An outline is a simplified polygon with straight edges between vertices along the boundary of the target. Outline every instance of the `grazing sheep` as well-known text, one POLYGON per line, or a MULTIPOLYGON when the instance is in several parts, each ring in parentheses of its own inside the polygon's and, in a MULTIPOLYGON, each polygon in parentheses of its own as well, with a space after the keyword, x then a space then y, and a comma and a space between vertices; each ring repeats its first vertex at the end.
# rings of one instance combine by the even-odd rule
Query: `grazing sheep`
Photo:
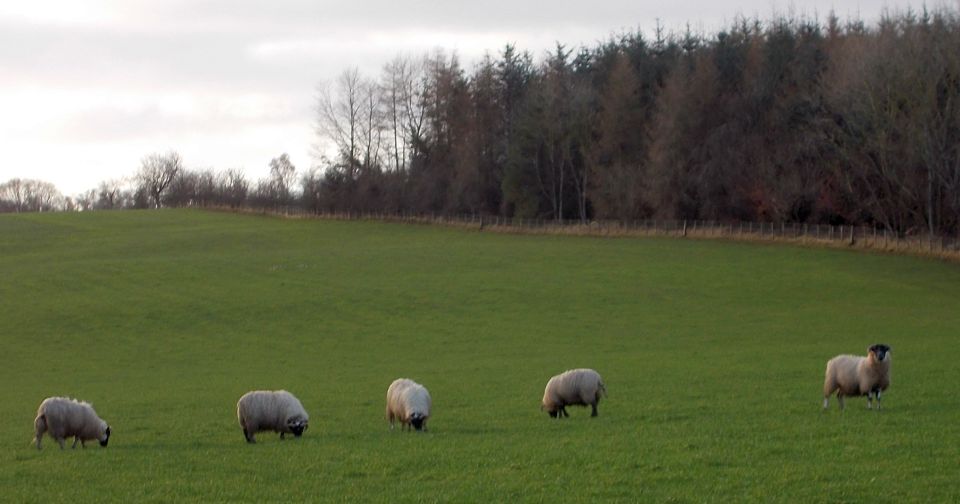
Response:
POLYGON ((386 399, 386 416, 392 430, 396 419, 400 421, 404 430, 412 427, 418 431, 426 431, 426 423, 431 414, 432 399, 427 389, 423 386, 409 379, 401 378, 392 382, 388 389, 386 399))
POLYGON ((252 391, 245 394, 240 398, 237 404, 237 412, 238 420, 248 443, 255 443, 254 435, 258 432, 268 430, 280 433, 280 438, 284 439, 286 433, 290 433, 299 438, 308 427, 309 416, 298 399, 290 393, 284 390, 277 391, 252 391))
POLYGON ((887 389, 890 383, 891 348, 884 344, 876 344, 869 347, 867 356, 840 355, 828 361, 825 374, 823 408, 827 409, 830 395, 836 390, 840 409, 844 410, 844 396, 866 396, 868 408, 872 408, 873 396, 877 401, 878 411, 880 407, 881 393, 887 389))
POLYGON ((582 368, 567 371, 550 379, 546 385, 542 401, 541 410, 546 410, 552 418, 560 418, 569 416, 565 408, 568 405, 579 405, 583 406, 590 405, 592 409, 591 417, 597 417, 597 406, 601 396, 606 396, 606 389, 601 377, 595 370, 582 368))
POLYGON ((63 450, 65 438, 73 436, 75 441, 72 446, 74 449, 79 441, 85 449, 85 441, 97 439, 102 447, 106 447, 111 433, 111 427, 96 414, 91 404, 64 397, 49 397, 44 400, 39 407, 35 421, 35 441, 37 449, 41 449, 41 439, 44 433, 48 432, 59 444, 63 450))

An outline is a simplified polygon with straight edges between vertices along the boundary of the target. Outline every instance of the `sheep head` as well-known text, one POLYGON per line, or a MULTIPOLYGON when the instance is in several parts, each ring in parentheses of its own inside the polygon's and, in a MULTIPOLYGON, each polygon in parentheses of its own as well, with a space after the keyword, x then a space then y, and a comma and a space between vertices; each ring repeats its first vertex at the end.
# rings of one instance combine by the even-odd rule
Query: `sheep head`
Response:
POLYGON ((418 431, 423 430, 424 423, 426 419, 422 413, 413 413, 410 418, 410 424, 418 431))
POLYGON ((876 344, 869 347, 868 352, 873 358, 875 360, 881 362, 888 358, 891 351, 891 349, 888 345, 882 344, 876 344))
POLYGON ((99 439, 99 443, 101 447, 106 447, 108 444, 109 439, 111 434, 111 430, 109 426, 106 426, 103 436, 99 439))
POLYGON ((304 419, 299 416, 295 416, 287 419, 287 426, 289 430, 293 433, 295 437, 300 437, 303 433, 308 427, 308 420, 304 419))
POLYGON ((560 413, 560 409, 557 405, 550 402, 545 401, 545 402, 541 404, 540 410, 543 411, 547 411, 547 412, 551 418, 557 418, 560 413))

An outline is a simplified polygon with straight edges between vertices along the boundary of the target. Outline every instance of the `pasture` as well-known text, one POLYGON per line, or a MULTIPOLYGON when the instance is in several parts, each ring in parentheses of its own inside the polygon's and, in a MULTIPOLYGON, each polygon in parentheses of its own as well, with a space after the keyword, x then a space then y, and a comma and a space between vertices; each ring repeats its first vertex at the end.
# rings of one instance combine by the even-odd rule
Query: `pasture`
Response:
POLYGON ((932 260, 834 250, 668 238, 624 239, 509 235, 418 225, 300 220, 183 210, 0 215, 0 499, 21 502, 321 501, 442 502, 584 501, 667 502, 955 502, 960 500, 960 430, 958 343, 960 332, 960 266, 932 260), (823 370, 827 359, 839 353, 862 354, 877 341, 893 346, 893 382, 880 413, 865 410, 865 399, 849 399, 846 413, 821 411, 823 370), (33 418, 42 398, 65 394, 90 401, 114 431, 109 446, 62 451, 47 437, 41 452, 31 445, 33 418), (247 390, 281 388, 294 392, 311 415, 303 438, 281 441, 275 433, 260 433, 258 445, 246 445, 236 419, 236 400, 247 390), (538 410, 547 378, 572 367, 593 367, 603 375, 609 394, 592 420, 588 408, 570 407, 570 418, 557 421, 538 410), (433 395, 434 415, 425 434, 390 431, 383 416, 386 385, 401 375, 424 383, 433 395))

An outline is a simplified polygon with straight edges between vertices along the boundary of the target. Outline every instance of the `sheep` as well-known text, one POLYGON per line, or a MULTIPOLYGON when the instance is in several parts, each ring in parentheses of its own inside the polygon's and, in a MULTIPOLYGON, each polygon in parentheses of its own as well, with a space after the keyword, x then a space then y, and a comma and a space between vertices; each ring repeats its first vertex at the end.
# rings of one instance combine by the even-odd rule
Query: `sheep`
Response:
POLYGON ((65 438, 73 436, 75 440, 71 448, 75 448, 78 442, 85 448, 85 441, 96 439, 103 448, 107 446, 111 433, 109 425, 97 415, 91 404, 66 397, 47 397, 39 406, 35 420, 35 443, 38 450, 42 449, 41 444, 42 435, 46 432, 57 441, 63 450, 65 438))
POLYGON ((828 407, 829 397, 836 390, 840 409, 844 410, 844 396, 867 396, 867 407, 872 410, 872 399, 876 398, 878 411, 881 407, 881 394, 890 386, 891 348, 886 344, 876 344, 869 347, 867 356, 839 355, 827 362, 823 391, 824 395, 823 407, 825 411, 828 407))
POLYGON ((423 386, 410 379, 400 378, 391 383, 388 389, 386 397, 386 417, 390 424, 390 428, 393 429, 396 421, 400 422, 404 431, 412 426, 416 431, 426 431, 426 423, 431 414, 432 400, 428 390, 423 386))
POLYGON ((284 439, 286 433, 290 433, 299 438, 308 427, 309 416, 298 399, 293 395, 285 390, 276 391, 250 391, 243 395, 237 403, 237 417, 247 443, 256 443, 254 435, 258 432, 268 430, 280 433, 280 438, 284 439))
POLYGON ((606 396, 606 389, 601 377, 595 370, 580 368, 566 371, 551 378, 545 388, 540 411, 546 410, 552 418, 570 417, 566 410, 566 405, 579 405, 583 406, 590 405, 592 409, 591 417, 598 417, 597 406, 601 396, 606 396))

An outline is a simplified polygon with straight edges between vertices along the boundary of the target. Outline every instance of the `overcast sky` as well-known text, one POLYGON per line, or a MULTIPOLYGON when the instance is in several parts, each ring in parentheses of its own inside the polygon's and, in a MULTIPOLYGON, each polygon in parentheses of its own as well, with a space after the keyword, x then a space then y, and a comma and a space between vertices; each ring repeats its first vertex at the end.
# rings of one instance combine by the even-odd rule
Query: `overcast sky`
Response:
POLYGON ((145 154, 173 149, 181 153, 187 168, 243 168, 251 181, 266 175, 268 161, 286 151, 301 173, 312 166, 313 108, 316 85, 353 65, 372 78, 396 54, 418 55, 436 48, 456 51, 467 68, 487 51, 495 54, 508 42, 539 56, 557 40, 570 46, 591 45, 623 29, 652 29, 658 18, 668 29, 680 31, 688 21, 695 30, 712 33, 740 14, 768 19, 777 13, 824 17, 831 9, 840 16, 875 21, 884 8, 921 7, 922 2, 907 0, 853 0, 773 2, 769 0, 646 0, 529 2, 524 0, 449 1, 197 0, 33 0, 0 2, 0 183, 17 176, 51 181, 68 196, 95 187, 100 181, 134 174, 145 154))

